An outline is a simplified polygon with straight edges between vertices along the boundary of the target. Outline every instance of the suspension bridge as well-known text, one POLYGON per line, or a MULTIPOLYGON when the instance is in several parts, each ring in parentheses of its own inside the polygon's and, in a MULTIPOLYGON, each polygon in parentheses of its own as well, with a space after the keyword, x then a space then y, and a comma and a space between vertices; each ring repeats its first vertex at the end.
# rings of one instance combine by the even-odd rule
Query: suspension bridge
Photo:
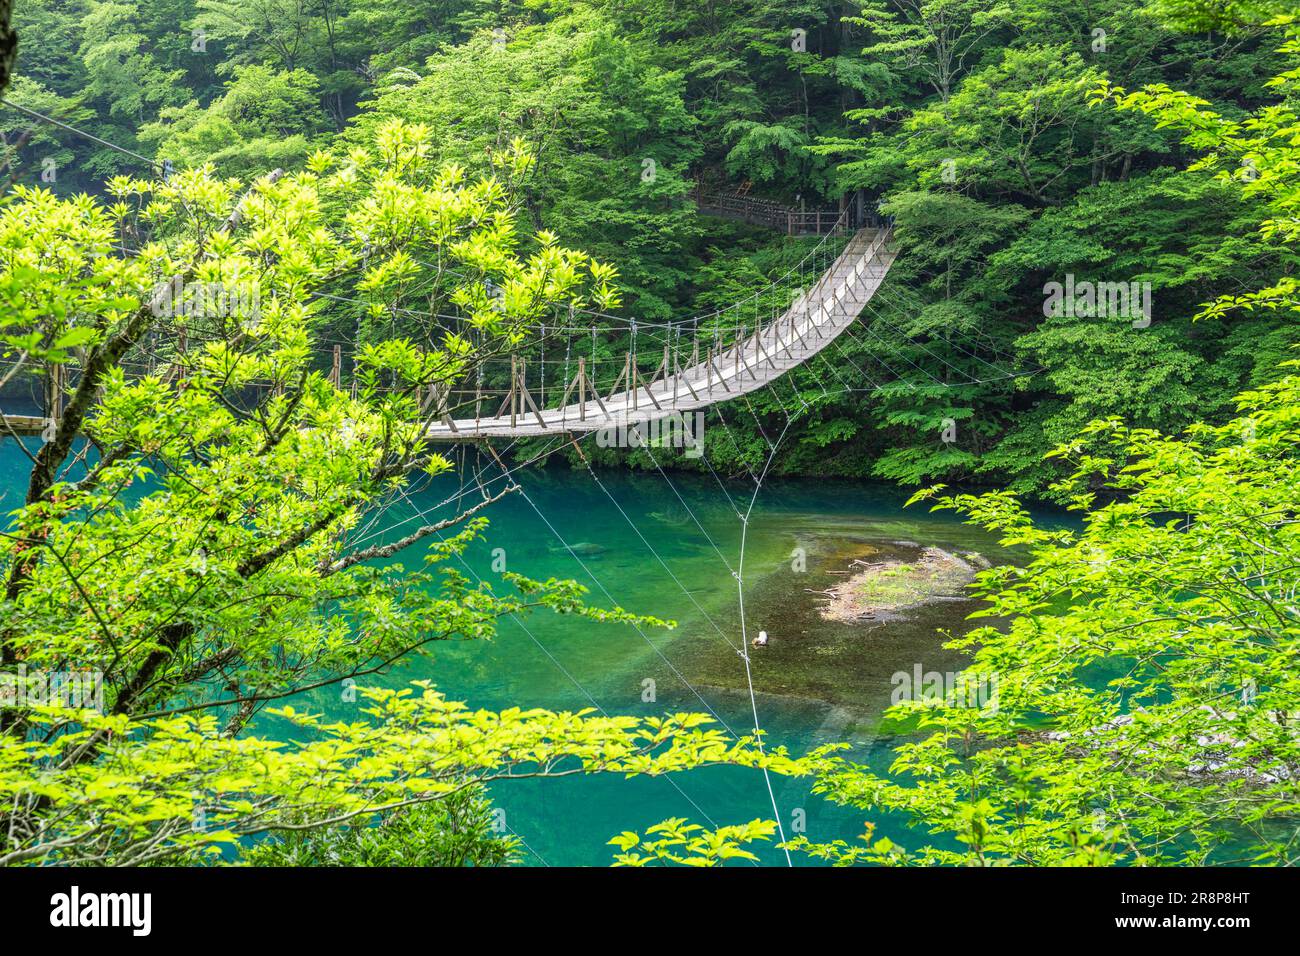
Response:
MULTIPOLYGON (((435 443, 582 435, 609 429, 627 429, 684 416, 758 391, 821 353, 853 324, 881 285, 896 255, 891 226, 867 218, 860 209, 844 208, 835 219, 809 220, 809 233, 819 241, 780 276, 724 308, 675 322, 648 322, 580 310, 539 325, 508 357, 487 358, 468 377, 430 385, 422 403, 426 439, 435 443), (597 337, 615 331, 621 322, 628 347, 620 354, 596 350, 597 337), (592 344, 591 356, 572 354, 589 331, 592 344), (556 354, 557 340, 563 340, 562 358, 556 354)), ((120 363, 130 373, 184 381, 189 361, 186 343, 199 344, 206 335, 201 329, 181 326, 169 333, 156 333, 120 363)), ((31 413, 4 412, 0 434, 48 435, 59 420, 70 382, 65 368, 54 366, 31 413)), ((312 360, 336 387, 345 388, 345 349, 355 354, 355 344, 336 340, 312 360)), ((337 295, 317 292, 336 308, 367 303, 337 295)), ((354 367, 350 385, 355 395, 359 378, 354 367)), ((431 317, 455 323, 463 317, 437 315, 431 317)), ((432 316, 403 308, 421 319, 432 316)))
MULTIPOLYGON (((769 386, 787 372, 814 359, 854 323, 880 287, 895 258, 891 227, 868 216, 864 194, 842 197, 838 208, 796 208, 748 195, 748 187, 732 191, 707 190, 700 183, 691 198, 699 212, 783 231, 791 237, 821 237, 819 242, 796 266, 725 308, 680 322, 648 323, 579 310, 581 319, 590 320, 592 355, 571 362, 574 337, 589 331, 575 322, 540 324, 539 334, 508 356, 508 375, 499 358, 478 362, 474 379, 431 384, 422 403, 428 440, 438 442, 587 434, 611 427, 627 427, 699 411, 769 386), (619 322, 630 327, 630 345, 622 355, 597 357, 597 334, 616 333, 619 322), (652 349, 638 344, 638 329, 662 336, 652 349), (558 336, 566 339, 562 365, 547 348, 558 336), (549 396, 562 395, 554 408, 547 405, 549 375, 549 396)), ((871 348, 882 348, 923 374, 921 385, 951 386, 949 371, 965 374, 940 353, 914 341, 903 329, 888 323, 882 335, 871 325, 866 353, 883 367, 886 377, 910 388, 916 387, 871 348), (916 348, 946 367, 941 379, 899 351, 901 344, 916 348)), ((60 416, 69 384, 67 370, 53 368, 31 414, 0 413, 0 434, 49 434, 60 416)), ((172 341, 158 348, 158 335, 119 363, 129 371, 185 379, 187 340, 199 340, 205 330, 176 327, 172 341)), ((168 175, 171 163, 155 161, 26 107, 1 100, 2 105, 110 147, 168 175)), ((313 360, 336 387, 344 387, 343 352, 356 350, 356 341, 336 341, 313 360)), ((955 357, 956 352, 999 373, 991 377, 966 376, 971 384, 1018 375, 941 335, 930 335, 931 344, 955 357)), ((458 323, 462 318, 393 307, 393 312, 458 323)), ((841 355, 875 392, 883 388, 841 349, 841 355)), ((312 296, 369 308, 366 302, 320 291, 312 296)), ((351 388, 357 393, 355 360, 351 388)), ((831 362, 832 375, 845 380, 831 362)))
POLYGON ((528 386, 523 362, 512 358, 508 392, 494 416, 454 419, 446 413, 426 430, 429 441, 449 441, 579 434, 615 427, 628 427, 694 411, 756 391, 818 354, 853 322, 884 279, 895 256, 889 227, 858 229, 811 289, 799 291, 787 309, 735 335, 729 347, 721 347, 716 336, 701 336, 698 330, 687 340, 664 345, 658 366, 646 377, 640 371, 641 360, 631 351, 625 354, 623 366, 608 394, 602 397, 588 371, 585 357, 578 357, 576 372, 568 379, 557 407, 547 408, 536 400, 528 386))
MULTIPOLYGON (((864 194, 842 197, 838 209, 793 207, 749 196, 747 189, 712 193, 700 185, 691 196, 699 212, 781 231, 792 237, 820 237, 820 241, 792 268, 724 308, 683 321, 647 322, 571 308, 567 325, 553 314, 505 358, 483 357, 468 378, 429 384, 419 406, 426 439, 435 443, 582 435, 614 428, 629 429, 694 413, 770 386, 785 373, 816 358, 853 324, 879 289, 895 258, 892 227, 868 214, 864 194), (597 335, 618 334, 620 323, 631 339, 622 355, 597 355, 597 335), (590 330, 592 353, 572 360, 574 339, 590 330), (562 364, 548 347, 564 339, 562 364)), ((160 350, 158 331, 119 363, 131 373, 186 380, 187 342, 211 331, 174 324, 160 350)), ((55 366, 48 373, 37 414, 0 413, 0 434, 49 436, 59 420, 73 372, 55 366)), ((949 386, 952 382, 922 368, 899 350, 904 342, 960 374, 956 366, 894 325, 880 335, 872 324, 867 354, 882 366, 888 379, 916 388, 871 347, 882 348, 923 374, 923 385, 949 386)), ((352 393, 357 393, 356 341, 336 340, 311 360, 336 387, 344 388, 344 350, 353 353, 352 393)), ((996 370, 1001 378, 1015 376, 940 334, 931 343, 996 370)), ((392 313, 461 325, 464 317, 391 306, 392 313)), ((370 303, 321 290, 308 294, 346 309, 349 303, 369 309, 370 303)), ((883 388, 841 349, 840 356, 876 391, 883 388)), ((36 112, 0 101, 83 136, 88 134, 36 112)), ((146 161, 167 171, 171 164, 146 161)), ((844 382, 833 362, 830 372, 844 382)), ((0 376, 0 387, 13 375, 0 376)))

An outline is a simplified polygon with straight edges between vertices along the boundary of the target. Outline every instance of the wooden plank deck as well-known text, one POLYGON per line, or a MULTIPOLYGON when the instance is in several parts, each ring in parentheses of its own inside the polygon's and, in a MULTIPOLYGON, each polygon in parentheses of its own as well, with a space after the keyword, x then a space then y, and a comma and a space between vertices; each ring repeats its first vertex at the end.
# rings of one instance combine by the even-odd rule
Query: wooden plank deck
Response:
POLYGON ((0 430, 0 434, 7 435, 15 433, 21 435, 40 435, 45 429, 47 422, 46 418, 39 416, 4 414, 3 420, 6 427, 0 430))

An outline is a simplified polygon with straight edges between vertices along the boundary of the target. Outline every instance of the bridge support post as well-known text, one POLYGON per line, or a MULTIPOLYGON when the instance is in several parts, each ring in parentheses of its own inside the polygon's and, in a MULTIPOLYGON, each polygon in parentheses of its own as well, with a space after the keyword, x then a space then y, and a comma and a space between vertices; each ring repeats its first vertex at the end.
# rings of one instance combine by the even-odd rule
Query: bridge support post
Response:
POLYGON ((586 381, 585 356, 578 356, 578 383, 579 405, 579 420, 585 422, 586 418, 586 381))
POLYGON ((788 358, 793 358, 790 348, 789 342, 782 340, 780 336, 781 328, 781 323, 779 318, 773 320, 770 328, 773 336, 773 345, 771 354, 769 359, 780 351, 784 351, 788 358))
MULTIPOLYGON (((526 414, 530 408, 542 432, 547 431, 547 424, 527 387, 526 382, 521 371, 518 393, 519 408, 521 414, 526 414)), ((521 370, 523 364, 521 361, 521 370)))
POLYGON ((425 408, 423 414, 428 415, 447 425, 452 433, 458 433, 459 429, 450 415, 450 408, 448 399, 451 395, 450 383, 446 383, 440 386, 436 381, 429 384, 425 408))
POLYGON ((637 410, 639 406, 639 401, 637 385, 639 376, 637 366, 633 360, 632 353, 628 351, 626 360, 627 376, 627 385, 631 394, 631 406, 633 411, 637 410))
MULTIPOLYGON (((665 383, 673 371, 670 365, 670 349, 669 345, 665 344, 663 353, 662 372, 665 383)), ((674 376, 673 387, 673 402, 676 403, 677 397, 677 382, 674 376)), ((648 394, 658 375, 652 377, 650 384, 647 388, 648 394)))
MULTIPOLYGON (((766 360, 772 369, 776 369, 776 364, 773 357, 775 353, 775 347, 770 351, 765 347, 761 346, 761 337, 756 337, 756 353, 761 352, 762 358, 766 360)), ((776 327, 774 322, 770 329, 773 334, 774 340, 779 346, 780 342, 776 332, 776 327)), ((755 365, 760 365, 758 356, 756 354, 755 365)))
POLYGON ((723 352, 719 343, 716 350, 712 347, 708 350, 707 363, 707 372, 708 392, 711 396, 713 389, 713 376, 716 372, 718 379, 718 383, 726 391, 730 392, 730 388, 726 384, 724 376, 718 363, 723 361, 723 352))
MULTIPOLYGON (((676 406, 678 389, 677 387, 679 382, 685 386, 695 400, 698 401, 700 397, 693 386, 690 381, 689 376, 683 374, 679 360, 674 356, 674 409, 676 406)), ((693 359, 697 359, 698 355, 698 342, 694 351, 693 359)), ((693 360, 690 368, 697 367, 698 361, 693 360)))
POLYGON ((663 359, 661 364, 653 373, 648 384, 642 376, 634 363, 632 367, 630 386, 633 390, 634 410, 637 408, 638 394, 639 388, 644 388, 647 393, 647 397, 657 410, 662 410, 662 406, 652 393, 652 387, 663 375, 665 382, 668 374, 669 348, 665 346, 663 359))
MULTIPOLYGON (((567 423, 567 410, 570 397, 576 389, 578 396, 578 411, 579 421, 585 422, 587 417, 586 406, 589 400, 588 395, 589 384, 587 380, 586 361, 585 356, 578 356, 578 373, 568 383, 560 401, 561 417, 561 424, 567 423)), ((591 397, 607 416, 607 411, 594 384, 590 385, 591 397)))

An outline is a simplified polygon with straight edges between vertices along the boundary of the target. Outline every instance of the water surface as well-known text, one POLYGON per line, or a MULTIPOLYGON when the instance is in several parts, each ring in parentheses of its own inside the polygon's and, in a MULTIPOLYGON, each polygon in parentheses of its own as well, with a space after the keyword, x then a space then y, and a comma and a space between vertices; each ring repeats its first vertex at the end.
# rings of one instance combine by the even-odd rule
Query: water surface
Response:
MULTIPOLYGON (((753 722, 743 663, 738 581, 741 519, 752 485, 683 474, 590 473, 557 467, 520 474, 523 491, 493 506, 486 541, 474 544, 464 557, 472 578, 494 579, 493 564, 536 578, 572 578, 588 588, 590 602, 675 620, 674 630, 603 624, 542 612, 502 623, 494 642, 435 645, 432 655, 388 678, 429 677, 448 695, 481 707, 542 706, 555 709, 596 706, 610 713, 646 714, 684 710, 709 712, 738 735, 750 732, 753 722)), ((907 495, 890 487, 863 483, 790 480, 766 483, 749 520, 744 563, 745 636, 768 633, 769 646, 750 651, 760 721, 770 741, 800 753, 827 742, 849 741, 857 758, 887 764, 889 741, 876 735, 881 710, 888 705, 896 672, 959 670, 966 660, 942 646, 941 629, 962 630, 973 600, 942 601, 882 620, 848 624, 824 620, 818 611, 824 589, 842 581, 853 557, 907 556, 921 545, 981 553, 995 561, 1008 558, 991 537, 946 515, 902 508, 907 495)), ((761 773, 716 767, 657 781, 598 778, 511 782, 493 790, 511 829, 527 841, 533 864, 604 864, 610 860, 609 836, 678 815, 713 825, 773 816, 761 773)), ((811 793, 809 780, 773 777, 776 800, 787 829, 801 818, 812 840, 852 839, 862 832, 863 812, 833 806, 811 793)), ((407 532, 457 489, 456 483, 434 482, 384 514, 387 536, 407 532)), ((779 851, 767 851, 764 862, 785 862, 779 851)))
MULTIPOLYGON (((471 546, 458 566, 472 578, 497 580, 500 567, 536 578, 572 578, 589 589, 589 602, 675 620, 674 630, 602 623, 544 612, 502 621, 493 641, 438 643, 428 655, 365 682, 398 687, 418 677, 430 679, 449 697, 476 707, 598 708, 612 714, 652 714, 687 710, 708 712, 737 735, 752 732, 753 718, 745 674, 738 580, 742 522, 752 483, 730 485, 708 476, 598 472, 555 467, 518 473, 523 490, 490 507, 486 539, 471 546)), ((995 561, 1008 559, 990 536, 943 514, 903 508, 905 493, 886 486, 849 482, 774 480, 765 484, 748 522, 743 567, 745 637, 767 632, 769 646, 750 651, 758 715, 769 740, 799 754, 827 742, 848 741, 853 757, 884 767, 893 741, 878 734, 880 711, 888 705, 896 672, 959 670, 965 659, 942 648, 942 629, 963 630, 974 601, 944 600, 889 618, 849 624, 824 620, 818 610, 825 589, 841 582, 854 557, 905 556, 921 546, 979 552, 995 561)), ((610 836, 679 815, 711 826, 773 816, 762 773, 736 768, 710 768, 658 779, 591 777, 503 782, 492 789, 508 828, 526 842, 525 862, 536 865, 605 865, 611 859, 610 836)), ((788 833, 802 826, 811 840, 852 839, 863 831, 864 812, 834 806, 810 793, 811 780, 773 777, 776 802, 788 833)), ((366 525, 367 543, 400 537, 431 518, 448 517, 460 480, 450 476, 427 482, 378 514, 366 525)), ((0 491, 7 509, 21 502, 28 464, 11 440, 0 442, 0 491)), ((356 715, 336 689, 323 689, 298 702, 341 718, 356 715)), ((784 863, 784 855, 770 847, 760 851, 765 863, 784 863)), ((260 719, 259 730, 278 732, 275 720, 260 719)), ((897 828, 893 821, 878 821, 884 833, 897 828)))

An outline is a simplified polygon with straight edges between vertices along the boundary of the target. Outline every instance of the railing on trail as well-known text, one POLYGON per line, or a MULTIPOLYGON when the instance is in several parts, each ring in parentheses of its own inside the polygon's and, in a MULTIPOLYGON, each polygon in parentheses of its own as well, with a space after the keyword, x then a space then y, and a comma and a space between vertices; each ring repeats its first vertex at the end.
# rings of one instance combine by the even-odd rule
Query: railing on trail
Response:
POLYGON ((786 206, 771 200, 751 197, 738 192, 710 191, 698 187, 692 196, 700 213, 737 220, 782 231, 791 236, 819 235, 831 232, 836 226, 844 210, 836 207, 821 207, 809 208, 786 206))

